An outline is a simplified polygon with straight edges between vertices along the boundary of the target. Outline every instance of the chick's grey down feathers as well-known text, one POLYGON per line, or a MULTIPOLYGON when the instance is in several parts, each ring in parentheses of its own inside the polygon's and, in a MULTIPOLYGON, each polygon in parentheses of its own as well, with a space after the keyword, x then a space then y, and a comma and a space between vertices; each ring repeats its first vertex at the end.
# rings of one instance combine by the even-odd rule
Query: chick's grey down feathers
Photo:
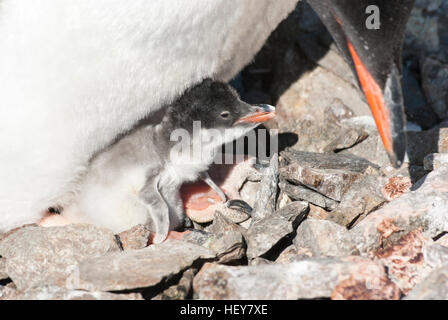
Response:
POLYGON ((156 234, 154 242, 160 242, 165 239, 169 231, 178 228, 184 220, 183 204, 179 194, 179 189, 184 182, 195 181, 202 172, 206 171, 213 160, 213 154, 225 143, 224 130, 233 139, 239 138, 258 124, 234 123, 239 119, 254 112, 256 108, 241 101, 235 91, 226 84, 207 79, 200 84, 190 89, 176 101, 164 107, 160 117, 161 121, 156 124, 154 115, 148 116, 148 120, 143 120, 134 128, 92 159, 87 174, 83 177, 74 200, 61 213, 71 221, 91 223, 109 228, 118 233, 139 224, 151 225, 156 234), (173 154, 172 150, 181 143, 186 144, 188 148, 195 142, 193 121, 199 121, 200 125, 199 137, 202 150, 201 154, 173 154), (171 136, 176 129, 185 130, 191 140, 178 141, 171 136), (218 141, 203 139, 211 129, 222 133, 218 141))

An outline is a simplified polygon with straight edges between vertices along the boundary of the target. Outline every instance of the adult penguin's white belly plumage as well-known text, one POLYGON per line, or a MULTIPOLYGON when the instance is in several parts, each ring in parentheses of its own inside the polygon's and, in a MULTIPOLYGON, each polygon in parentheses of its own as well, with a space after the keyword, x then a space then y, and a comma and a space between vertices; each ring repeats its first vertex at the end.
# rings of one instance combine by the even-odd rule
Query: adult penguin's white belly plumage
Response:
POLYGON ((243 66, 249 62, 275 28, 293 9, 298 0, 132 0, 0 0, 0 232, 25 224, 38 221, 47 207, 64 200, 74 189, 78 177, 82 175, 90 158, 121 133, 127 130, 141 118, 177 97, 187 88, 207 77, 226 81, 233 77, 243 66))

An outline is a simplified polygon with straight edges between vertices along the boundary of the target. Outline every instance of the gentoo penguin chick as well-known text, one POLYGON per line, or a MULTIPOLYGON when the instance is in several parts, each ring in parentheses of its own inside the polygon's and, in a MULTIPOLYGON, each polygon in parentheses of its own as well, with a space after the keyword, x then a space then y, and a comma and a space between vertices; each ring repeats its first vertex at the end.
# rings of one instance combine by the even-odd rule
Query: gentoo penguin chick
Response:
MULTIPOLYGON (((183 183, 197 180, 200 176, 207 181, 208 175, 204 174, 212 163, 217 152, 222 145, 240 137, 261 123, 273 117, 275 109, 268 105, 252 106, 241 101, 235 91, 227 84, 206 79, 200 84, 190 89, 176 101, 162 109, 164 113, 160 122, 154 125, 154 115, 142 121, 134 128, 92 159, 86 174, 81 180, 74 199, 62 212, 62 216, 73 222, 85 222, 109 228, 117 233, 128 229, 138 224, 150 225, 155 233, 154 243, 163 242, 169 231, 178 228, 184 221, 183 204, 178 191, 183 183)), ((213 186, 213 181, 207 182, 213 186)))

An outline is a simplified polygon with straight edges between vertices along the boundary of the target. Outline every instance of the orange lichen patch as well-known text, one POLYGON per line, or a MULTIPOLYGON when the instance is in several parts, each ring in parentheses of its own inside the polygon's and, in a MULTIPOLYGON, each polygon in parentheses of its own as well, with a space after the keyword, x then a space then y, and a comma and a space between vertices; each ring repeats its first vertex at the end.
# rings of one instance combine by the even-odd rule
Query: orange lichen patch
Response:
POLYGON ((399 197, 410 190, 412 186, 412 183, 409 177, 395 176, 397 177, 391 177, 384 187, 383 186, 382 192, 386 199, 390 201, 399 197))
POLYGON ((414 261, 413 264, 422 260, 418 257, 422 252, 423 245, 427 240, 422 234, 421 230, 416 229, 406 234, 393 244, 389 244, 384 248, 380 248, 374 253, 375 257, 380 259, 385 258, 391 258, 394 263, 395 258, 404 256, 409 258, 409 261, 414 261))
POLYGON ((423 236, 422 231, 417 229, 408 233, 395 242, 377 250, 374 254, 375 258, 380 260, 388 269, 389 274, 402 290, 405 295, 420 281, 430 272, 431 268, 427 266, 424 259, 423 250, 424 246, 430 240, 423 236))
POLYGON ((385 219, 380 222, 377 226, 377 230, 380 234, 382 239, 386 239, 392 235, 392 234, 401 230, 394 224, 394 220, 390 218, 389 219, 385 219))
POLYGON ((343 258, 343 261, 350 263, 350 274, 346 277, 341 278, 331 294, 331 298, 335 300, 395 300, 401 298, 401 292, 399 287, 388 278, 386 270, 382 264, 357 256, 350 256, 343 258))
POLYGON ((371 75, 359 57, 352 44, 347 40, 347 45, 353 60, 356 71, 363 91, 365 95, 378 129, 381 138, 386 150, 389 154, 393 154, 393 144, 390 129, 390 121, 391 123, 390 115, 386 107, 381 89, 371 75))
POLYGON ((369 279, 356 279, 356 277, 351 276, 351 277, 338 283, 331 295, 331 299, 336 300, 396 300, 400 299, 401 293, 400 289, 392 282, 386 278, 373 279, 376 286, 369 284, 369 279))

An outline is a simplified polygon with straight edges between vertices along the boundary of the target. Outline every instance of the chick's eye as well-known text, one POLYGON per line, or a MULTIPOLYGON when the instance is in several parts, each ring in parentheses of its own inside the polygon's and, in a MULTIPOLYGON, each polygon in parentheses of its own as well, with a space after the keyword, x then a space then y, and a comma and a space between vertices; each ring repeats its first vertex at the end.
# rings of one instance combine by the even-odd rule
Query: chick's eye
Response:
POLYGON ((230 114, 228 111, 225 111, 220 114, 221 118, 225 119, 229 118, 230 114))

